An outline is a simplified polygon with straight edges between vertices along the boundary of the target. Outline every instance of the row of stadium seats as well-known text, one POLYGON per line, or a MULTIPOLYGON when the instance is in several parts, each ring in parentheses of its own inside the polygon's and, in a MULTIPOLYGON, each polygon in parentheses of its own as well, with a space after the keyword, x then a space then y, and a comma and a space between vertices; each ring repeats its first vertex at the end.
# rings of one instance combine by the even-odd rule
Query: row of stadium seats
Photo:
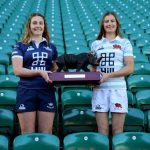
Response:
MULTIPOLYGON (((77 132, 82 131, 97 131, 96 121, 95 119, 95 115, 91 110, 91 103, 92 91, 89 89, 84 87, 80 88, 75 87, 65 88, 63 86, 63 90, 61 94, 61 100, 59 100, 59 96, 57 92, 56 93, 57 104, 58 108, 55 116, 54 129, 54 134, 58 135, 60 134, 65 135, 69 133, 77 132)), ((128 113, 126 117, 124 131, 141 131, 150 132, 150 91, 149 89, 147 90, 143 90, 136 93, 134 97, 130 91, 128 91, 129 105, 128 113)), ((0 92, 0 132, 2 134, 7 134, 11 136, 14 136, 14 131, 18 131, 15 134, 19 134, 19 126, 17 120, 16 115, 14 112, 16 100, 16 92, 15 90, 1 89, 0 92)), ((109 119, 111 120, 111 114, 110 116, 109 114, 109 119)), ((110 120, 110 125, 111 127, 111 122, 110 120)))
MULTIPOLYGON (((120 150, 120 149, 124 150, 143 149, 148 150, 150 145, 150 140, 149 142, 150 134, 141 132, 140 133, 136 132, 124 133, 118 134, 112 137, 112 140, 108 140, 110 139, 105 135, 93 132, 78 132, 80 133, 76 133, 65 136, 62 143, 63 143, 63 149, 66 150, 77 150, 81 149, 88 150, 109 150, 109 148, 112 148, 112 150, 120 150)), ((29 134, 21 135, 16 137, 13 141, 13 150, 37 150, 46 149, 46 150, 50 149, 55 150, 59 150, 61 146, 61 144, 60 140, 57 136, 53 135, 38 133, 31 133, 29 134)), ((0 149, 3 150, 8 150, 10 145, 9 140, 6 136, 0 135, 0 149)))

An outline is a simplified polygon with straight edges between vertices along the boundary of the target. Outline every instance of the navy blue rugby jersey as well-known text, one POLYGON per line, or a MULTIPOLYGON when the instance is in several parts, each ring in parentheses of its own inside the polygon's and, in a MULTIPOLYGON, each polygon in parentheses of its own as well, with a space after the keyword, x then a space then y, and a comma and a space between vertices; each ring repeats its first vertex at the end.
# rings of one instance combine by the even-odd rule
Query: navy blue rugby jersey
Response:
MULTIPOLYGON (((23 59, 23 67, 32 70, 44 70, 48 71, 51 69, 52 65, 52 61, 56 59, 58 55, 56 47, 52 44, 47 44, 49 43, 45 40, 43 40, 37 47, 34 41, 30 41, 29 43, 25 44, 18 42, 15 46, 12 52, 12 59, 16 57, 23 59)), ((51 84, 46 82, 45 81, 41 76, 38 76, 34 77, 20 77, 20 82, 19 80, 18 86, 24 87, 25 88, 36 89, 47 88, 51 87, 51 84)))

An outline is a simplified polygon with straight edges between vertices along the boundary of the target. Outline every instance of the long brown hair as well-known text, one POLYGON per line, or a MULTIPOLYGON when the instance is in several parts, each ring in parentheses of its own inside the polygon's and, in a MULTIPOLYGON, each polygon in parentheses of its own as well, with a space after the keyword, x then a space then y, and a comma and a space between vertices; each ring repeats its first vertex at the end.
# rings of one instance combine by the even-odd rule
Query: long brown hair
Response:
POLYGON ((117 15, 113 12, 107 12, 103 15, 102 20, 100 24, 100 31, 97 37, 97 40, 103 39, 101 38, 106 36, 106 32, 104 28, 104 21, 105 17, 109 15, 113 15, 115 18, 117 23, 116 36, 118 35, 119 36, 122 38, 123 36, 120 31, 120 25, 117 15))
POLYGON ((29 40, 30 39, 32 34, 31 31, 30 25, 31 23, 31 19, 36 16, 39 16, 43 18, 44 22, 44 31, 42 37, 43 35, 44 39, 45 37, 49 44, 50 40, 50 36, 48 31, 48 27, 44 16, 39 13, 35 13, 31 14, 31 15, 28 19, 28 23, 27 21, 24 37, 23 35, 21 42, 25 44, 27 44, 29 40))

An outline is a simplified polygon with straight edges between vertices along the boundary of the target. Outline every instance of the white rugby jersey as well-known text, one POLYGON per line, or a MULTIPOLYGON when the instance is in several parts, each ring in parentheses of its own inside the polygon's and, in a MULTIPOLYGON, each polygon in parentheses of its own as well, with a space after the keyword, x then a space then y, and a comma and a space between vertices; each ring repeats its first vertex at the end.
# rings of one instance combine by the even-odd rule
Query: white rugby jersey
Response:
MULTIPOLYGON (((98 65, 97 70, 101 70, 101 72, 108 73, 117 71, 123 68, 124 67, 124 63, 123 60, 124 56, 133 56, 133 51, 132 46, 129 40, 124 38, 120 38, 118 35, 114 40, 110 41, 107 39, 103 37, 101 40, 97 40, 93 42, 91 46, 91 50, 98 56, 96 57, 102 57, 102 59, 99 66, 98 65)), ((111 78, 107 81, 103 83, 101 83, 99 87, 98 85, 97 88, 106 89, 118 89, 118 88, 122 89, 126 89, 126 83, 124 77, 117 77, 115 78, 111 78)))

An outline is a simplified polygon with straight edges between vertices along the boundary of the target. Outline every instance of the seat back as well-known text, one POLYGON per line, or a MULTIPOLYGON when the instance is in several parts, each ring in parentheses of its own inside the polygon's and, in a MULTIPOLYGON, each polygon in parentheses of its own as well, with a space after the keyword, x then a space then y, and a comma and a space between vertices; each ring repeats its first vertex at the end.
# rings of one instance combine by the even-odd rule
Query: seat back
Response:
POLYGON ((127 133, 122 133, 114 135, 112 139, 112 150, 148 150, 150 147, 150 135, 149 133, 139 132, 125 132, 127 133))
POLYGON ((43 150, 41 149, 50 150, 59 150, 59 144, 60 144, 59 140, 57 136, 45 133, 28 133, 30 134, 25 134, 17 136, 14 140, 13 143, 13 150, 43 150))
POLYGON ((82 150, 80 149, 85 150, 109 150, 109 142, 108 137, 102 134, 93 132, 78 132, 80 133, 76 133, 68 135, 64 138, 64 150, 82 150))

